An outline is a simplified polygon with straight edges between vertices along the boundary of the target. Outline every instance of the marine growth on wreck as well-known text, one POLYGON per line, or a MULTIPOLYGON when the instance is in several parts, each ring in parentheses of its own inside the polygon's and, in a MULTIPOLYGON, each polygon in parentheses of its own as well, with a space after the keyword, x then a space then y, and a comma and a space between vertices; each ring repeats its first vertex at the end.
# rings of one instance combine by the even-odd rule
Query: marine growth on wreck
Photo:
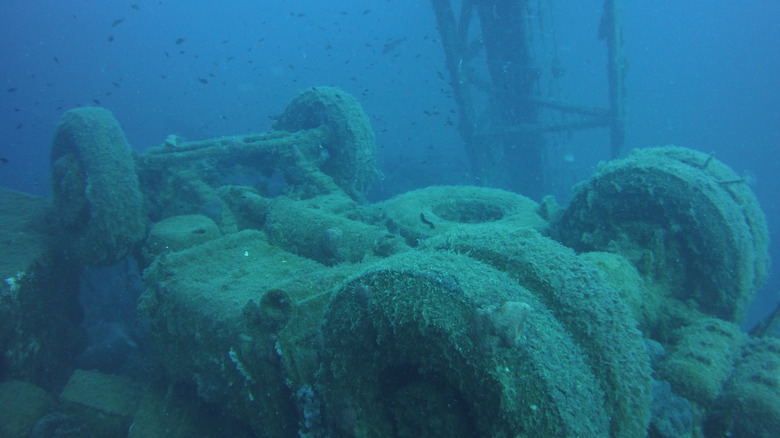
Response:
POLYGON ((675 145, 646 149, 607 163, 576 188, 569 206, 559 207, 549 198, 540 204, 518 194, 483 187, 435 186, 408 192, 381 203, 363 203, 364 192, 376 176, 374 136, 365 113, 353 97, 334 87, 311 87, 295 97, 268 132, 187 142, 168 142, 139 154, 132 153, 113 114, 97 106, 66 111, 54 135, 51 158, 52 200, 0 190, 4 240, 20 256, 2 261, 1 337, 6 353, 3 386, 51 404, 44 392, 60 388, 59 409, 103 436, 161 436, 164 429, 177 436, 310 436, 589 437, 694 436, 698 433, 764 436, 780 427, 780 341, 774 336, 749 336, 738 329, 750 300, 766 278, 769 263, 766 221, 751 190, 728 166, 707 154, 675 145), (143 273, 143 293, 137 307, 146 319, 155 361, 147 375, 108 375, 78 368, 71 359, 85 347, 78 297, 81 270, 116 264, 130 257, 143 273), (100 398, 100 387, 123 396, 100 398))

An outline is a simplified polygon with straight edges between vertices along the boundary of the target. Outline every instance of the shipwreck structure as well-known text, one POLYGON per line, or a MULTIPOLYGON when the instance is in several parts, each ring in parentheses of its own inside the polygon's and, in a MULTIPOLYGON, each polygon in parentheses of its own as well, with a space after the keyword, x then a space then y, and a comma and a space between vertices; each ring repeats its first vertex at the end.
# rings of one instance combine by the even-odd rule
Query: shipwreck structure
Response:
POLYGON ((597 128, 609 128, 611 158, 617 158, 625 143, 625 64, 619 0, 605 0, 598 35, 607 45, 606 66, 609 108, 602 108, 551 99, 541 93, 540 83, 544 74, 556 79, 565 73, 556 52, 549 69, 542 69, 541 61, 534 58, 533 40, 542 38, 539 34, 556 31, 534 26, 528 18, 529 0, 431 0, 437 21, 454 96, 459 112, 458 128, 463 140, 473 175, 480 185, 505 188, 538 199, 546 194, 544 153, 547 146, 547 134, 597 128))
MULTIPOLYGON (((70 110, 61 118, 52 147, 52 200, 1 190, 5 248, 0 289, 0 338, 4 352, 0 396, 11 393, 40 401, 31 417, 40 428, 57 424, 103 436, 408 436, 581 437, 680 436, 700 430, 767 436, 780 427, 780 340, 771 335, 749 336, 739 331, 747 304, 768 275, 767 224, 752 192, 731 169, 711 156, 680 147, 651 148, 611 162, 578 187, 568 208, 488 187, 425 187, 373 205, 360 201, 374 175, 374 139, 365 113, 354 98, 334 87, 312 87, 297 95, 268 132, 189 142, 168 141, 141 154, 132 154, 112 113, 99 107, 70 110), (85 267, 106 266, 131 256, 143 270, 143 292, 137 305, 148 324, 157 373, 116 376, 77 368, 71 359, 86 347, 78 300, 79 274, 85 267)), ((18 404, 9 404, 0 415, 14 415, 18 404)))

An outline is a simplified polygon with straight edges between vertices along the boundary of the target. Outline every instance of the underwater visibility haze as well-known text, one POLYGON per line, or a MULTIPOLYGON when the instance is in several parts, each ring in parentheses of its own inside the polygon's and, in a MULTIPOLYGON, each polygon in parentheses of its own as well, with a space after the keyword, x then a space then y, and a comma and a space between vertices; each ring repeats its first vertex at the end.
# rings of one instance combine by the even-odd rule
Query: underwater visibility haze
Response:
POLYGON ((780 81, 780 3, 771 1, 461 0, 226 1, 120 0, 5 0, 0 6, 0 436, 5 437, 287 437, 475 437, 772 437, 780 435, 780 276, 776 274, 780 245, 780 81))

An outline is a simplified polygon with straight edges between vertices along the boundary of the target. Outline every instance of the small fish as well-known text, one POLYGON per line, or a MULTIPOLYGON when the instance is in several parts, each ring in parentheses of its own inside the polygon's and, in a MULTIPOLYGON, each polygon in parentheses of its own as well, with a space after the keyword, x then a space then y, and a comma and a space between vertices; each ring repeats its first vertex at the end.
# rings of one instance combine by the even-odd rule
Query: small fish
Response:
POLYGON ((197 80, 203 84, 208 84, 208 80, 204 78, 197 78, 199 79, 197 80))
POLYGON ((434 223, 427 219, 426 218, 424 215, 424 213, 420 213, 420 219, 423 224, 427 225, 432 229, 436 228, 435 227, 434 223))
POLYGON ((363 11, 362 14, 362 15, 366 15, 370 13, 372 11, 369 9, 367 9, 363 11))
POLYGON ((186 40, 186 38, 180 37, 176 39, 175 44, 178 45, 184 43, 186 40))
POLYGON ((139 5, 135 3, 131 3, 130 6, 132 9, 136 10, 140 10, 140 6, 139 5))
POLYGON ((55 63, 59 63, 58 57, 55 56, 53 59, 55 62, 55 63))
POLYGON ((113 42, 114 40, 114 36, 112 35, 110 35, 107 39, 108 42, 113 42))
POLYGON ((120 88, 120 84, 117 82, 112 82, 112 85, 116 88, 120 88))
POLYGON ((407 40, 407 39, 408 38, 404 37, 402 38, 398 38, 391 40, 387 41, 384 45, 382 52, 381 51, 382 55, 385 55, 391 52, 396 49, 396 47, 407 40))
POLYGON ((4 165, 5 164, 9 163, 10 160, 9 159, 4 157, 0 157, 0 163, 1 161, 4 165))
POLYGON ((125 18, 120 18, 115 20, 114 20, 111 25, 111 27, 116 27, 125 21, 125 18))
POLYGON ((101 102, 97 99, 91 99, 92 101, 93 102, 98 105, 101 105, 101 102))
POLYGON ((15 92, 19 89, 18 88, 10 87, 12 88, 8 88, 6 91, 10 93, 11 92, 15 92))

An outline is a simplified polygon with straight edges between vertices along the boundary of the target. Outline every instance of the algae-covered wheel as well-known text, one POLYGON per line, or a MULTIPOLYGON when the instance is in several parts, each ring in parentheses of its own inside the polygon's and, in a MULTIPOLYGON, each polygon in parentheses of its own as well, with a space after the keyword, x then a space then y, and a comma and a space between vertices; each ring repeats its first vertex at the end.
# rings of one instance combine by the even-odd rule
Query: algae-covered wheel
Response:
POLYGON ((322 141, 314 151, 317 155, 309 158, 326 174, 333 178, 337 185, 353 198, 359 199, 364 196, 369 186, 376 176, 374 135, 369 120, 358 101, 352 96, 337 88, 331 87, 312 87, 302 92, 292 100, 283 113, 277 116, 272 129, 291 132, 316 129, 322 127, 326 128, 322 141))
POLYGON ((143 201, 130 148, 119 124, 110 112, 102 108, 91 107, 71 110, 63 115, 57 127, 53 140, 51 154, 52 190, 61 241, 68 256, 74 258, 81 264, 92 266, 109 265, 122 259, 145 234, 146 222, 143 213, 143 201))
POLYGON ((729 380, 724 386, 718 398, 708 412, 703 427, 705 436, 776 437, 780 428, 780 339, 773 336, 767 336, 760 338, 750 338, 742 348, 741 353, 733 365, 733 370, 729 380))
POLYGON ((379 204, 388 220, 388 227, 399 232, 411 246, 417 246, 420 240, 445 233, 459 227, 481 224, 509 224, 513 227, 543 229, 548 223, 539 215, 539 205, 532 200, 523 196, 498 189, 469 186, 432 186, 399 195, 379 204))
POLYGON ((670 296, 683 302, 692 302, 698 310, 731 321, 741 321, 754 294, 766 279, 769 262, 768 253, 768 233, 764 216, 746 181, 710 155, 684 148, 666 147, 636 150, 629 157, 607 163, 588 181, 577 187, 570 203, 555 226, 556 233, 562 242, 580 251, 603 251, 618 252, 633 262, 642 274, 669 291, 670 296))
POLYGON ((593 374, 604 395, 603 406, 609 420, 609 436, 643 436, 650 418, 651 384, 649 359, 643 338, 627 302, 597 269, 574 251, 530 228, 519 228, 509 224, 484 223, 462 228, 425 240, 421 248, 465 255, 506 273, 544 305, 567 334, 568 338, 585 354, 585 362, 593 374))
POLYGON ((587 362, 587 353, 578 347, 542 301, 505 274, 468 257, 442 252, 402 253, 367 269, 340 288, 330 303, 320 330, 320 369, 317 383, 330 431, 339 436, 467 436, 513 437, 518 436, 609 436, 609 419, 604 407, 604 394, 587 362))

